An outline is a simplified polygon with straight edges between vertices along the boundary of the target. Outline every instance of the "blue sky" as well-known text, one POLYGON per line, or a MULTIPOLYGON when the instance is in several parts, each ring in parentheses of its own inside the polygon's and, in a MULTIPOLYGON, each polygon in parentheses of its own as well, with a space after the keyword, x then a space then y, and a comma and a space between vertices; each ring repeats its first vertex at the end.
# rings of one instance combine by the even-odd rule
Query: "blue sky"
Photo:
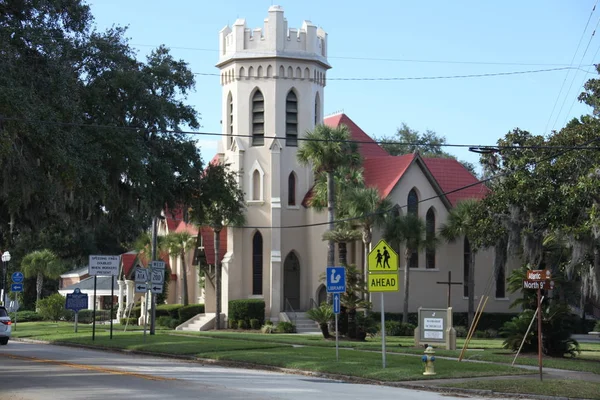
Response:
MULTIPOLYGON (((600 31, 592 38, 592 33, 600 22, 600 8, 593 13, 585 34, 584 29, 597 0, 413 1, 381 1, 373 3, 363 1, 303 0, 244 0, 197 1, 193 0, 96 0, 90 2, 99 30, 114 25, 129 26, 128 35, 141 58, 161 43, 171 48, 175 57, 185 60, 196 73, 217 73, 218 30, 240 18, 245 18, 249 28, 262 27, 270 5, 277 4, 283 6, 289 27, 299 28, 304 20, 310 20, 328 32, 329 60, 332 66, 325 91, 325 115, 342 110, 372 137, 392 135, 403 122, 420 131, 430 129, 445 137, 452 144, 492 144, 516 126, 536 134, 548 134, 552 128, 559 130, 571 118, 591 111, 576 100, 585 80, 596 76, 595 69, 588 66, 599 59, 600 31), (384 78, 464 75, 560 68, 572 65, 583 70, 542 72, 530 74, 474 78, 390 81, 336 81, 331 78, 384 78)), ((220 132, 220 86, 218 76, 197 76, 196 92, 187 99, 202 115, 202 132, 220 132)), ((217 137, 206 136, 199 139, 204 161, 210 160, 215 153, 217 137)), ((476 163, 479 157, 465 149, 447 148, 449 152, 464 160, 476 163)))

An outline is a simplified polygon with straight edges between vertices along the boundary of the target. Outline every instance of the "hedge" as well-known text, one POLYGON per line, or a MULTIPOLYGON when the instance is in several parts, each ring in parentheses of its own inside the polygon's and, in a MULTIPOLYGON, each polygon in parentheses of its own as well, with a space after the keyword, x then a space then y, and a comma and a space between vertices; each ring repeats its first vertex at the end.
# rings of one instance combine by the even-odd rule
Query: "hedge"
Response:
MULTIPOLYGON (((501 329, 505 322, 512 320, 512 318, 518 315, 517 313, 488 313, 484 312, 482 315, 476 328, 477 330, 486 331, 490 329, 499 331, 501 329)), ((468 326, 468 313, 464 312, 453 312, 453 326, 468 326)), ((402 321, 402 313, 391 313, 385 312, 385 321, 402 321)), ((409 313, 408 323, 418 326, 418 313, 409 313)), ((376 321, 380 321, 380 312, 372 312, 373 316, 376 321)))
POLYGON ((167 316, 171 318, 179 319, 179 309, 183 307, 183 305, 181 304, 161 304, 156 307, 156 317, 167 316))
POLYGON ((183 306, 178 309, 178 319, 181 324, 188 320, 199 314, 204 314, 205 310, 204 304, 190 304, 192 305, 183 306))
POLYGON ((229 312, 228 319, 237 321, 244 320, 248 326, 251 319, 258 319, 260 327, 264 323, 265 317, 265 304, 264 300, 256 299, 242 299, 240 300, 233 300, 229 301, 229 312))
POLYGON ((42 321, 42 318, 37 312, 33 311, 18 311, 16 314, 16 319, 17 323, 20 322, 29 322, 42 321))

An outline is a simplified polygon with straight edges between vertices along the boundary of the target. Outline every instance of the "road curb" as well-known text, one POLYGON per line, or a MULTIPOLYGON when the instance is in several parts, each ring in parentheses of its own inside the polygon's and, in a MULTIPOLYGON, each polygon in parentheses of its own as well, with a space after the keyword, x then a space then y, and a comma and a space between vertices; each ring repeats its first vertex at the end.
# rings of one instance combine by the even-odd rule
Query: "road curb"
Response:
MULTIPOLYGON (((197 363, 204 365, 213 365, 246 369, 253 369, 314 377, 349 383, 365 384, 394 387, 447 394, 461 394, 480 397, 496 398, 501 397, 519 399, 552 400, 587 400, 573 397, 548 396, 532 394, 521 394, 497 392, 491 390, 469 389, 438 386, 434 384, 424 384, 417 381, 389 382, 351 376, 302 370, 236 361, 210 359, 191 356, 123 349, 66 342, 55 342, 23 338, 11 338, 11 340, 27 343, 44 344, 118 353, 166 358, 197 363)), ((481 379, 486 377, 476 377, 463 379, 481 379)))

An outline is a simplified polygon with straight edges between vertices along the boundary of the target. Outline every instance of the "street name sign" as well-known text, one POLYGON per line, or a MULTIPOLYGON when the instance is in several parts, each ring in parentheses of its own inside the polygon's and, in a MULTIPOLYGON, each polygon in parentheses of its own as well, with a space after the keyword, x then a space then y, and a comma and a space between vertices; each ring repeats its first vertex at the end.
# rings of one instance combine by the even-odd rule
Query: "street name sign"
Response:
POLYGON ((523 288, 526 289, 536 289, 545 290, 550 289, 550 290, 554 289, 554 282, 552 281, 544 280, 542 281, 525 279, 523 282, 523 288))
POLYGON ((117 276, 119 271, 120 261, 120 256, 100 255, 89 255, 89 276, 117 276))
POLYGON ((528 270, 526 279, 530 281, 541 281, 550 280, 551 278, 551 271, 546 269, 547 270, 528 270))
POLYGON ((369 292, 392 292, 399 291, 399 283, 398 274, 392 273, 393 274, 375 273, 369 273, 368 280, 368 288, 369 292))
POLYGON ((398 272, 398 254, 389 245, 385 240, 380 240, 368 255, 368 272, 398 272))
POLYGON ((346 290, 346 271, 344 267, 326 267, 326 285, 327 293, 344 293, 346 290))

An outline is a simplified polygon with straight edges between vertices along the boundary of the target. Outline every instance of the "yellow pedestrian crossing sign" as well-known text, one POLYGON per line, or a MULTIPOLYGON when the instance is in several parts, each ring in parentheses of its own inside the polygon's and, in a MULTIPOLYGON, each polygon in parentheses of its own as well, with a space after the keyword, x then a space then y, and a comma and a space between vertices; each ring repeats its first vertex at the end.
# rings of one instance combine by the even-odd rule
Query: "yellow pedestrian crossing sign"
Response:
POLYGON ((398 255, 382 238, 368 255, 368 272, 398 272, 398 255))

